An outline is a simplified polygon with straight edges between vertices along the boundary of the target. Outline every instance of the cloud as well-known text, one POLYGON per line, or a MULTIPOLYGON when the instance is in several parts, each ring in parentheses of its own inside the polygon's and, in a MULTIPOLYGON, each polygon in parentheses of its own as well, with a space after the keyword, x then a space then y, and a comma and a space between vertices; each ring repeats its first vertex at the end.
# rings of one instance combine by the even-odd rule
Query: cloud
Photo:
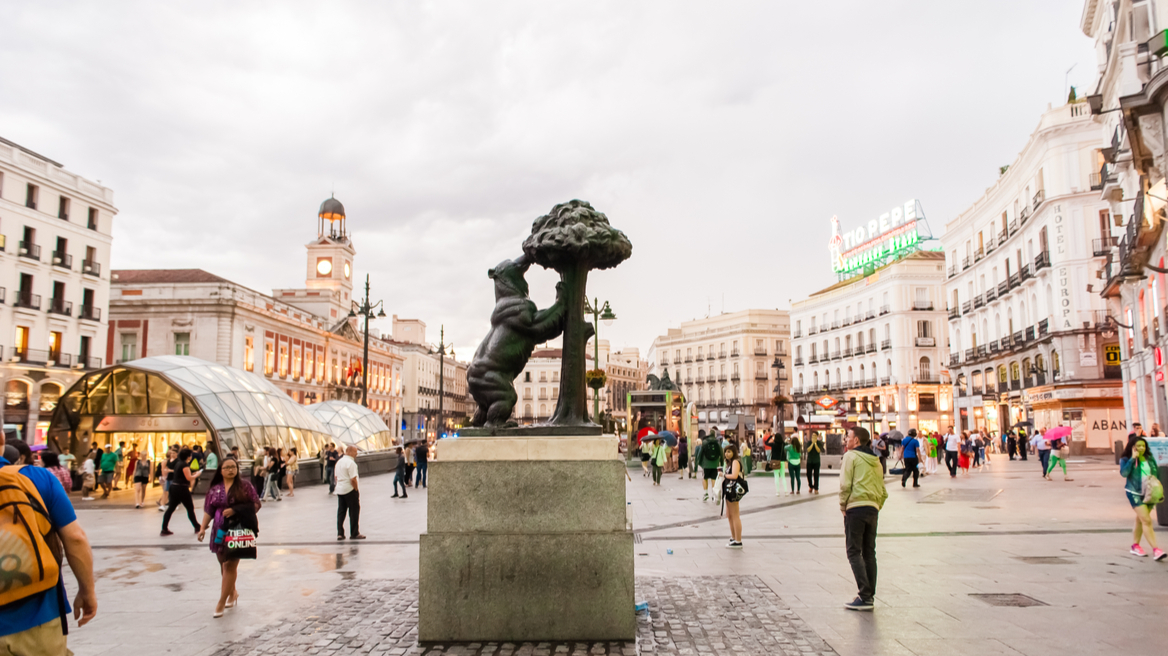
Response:
MULTIPOLYGON (((467 353, 484 333, 493 300, 485 269, 516 253, 534 218, 572 197, 589 200, 634 242, 634 257, 616 270, 593 273, 588 294, 609 300, 621 320, 601 332, 615 344, 645 347, 671 324, 725 309, 780 307, 832 282, 825 246, 833 213, 851 226, 911 197, 920 198, 935 232, 977 197, 1021 148, 1048 102, 1062 102, 1065 70, 1078 61, 1070 81, 1091 84, 1092 49, 1077 27, 1079 6, 1056 2, 953 2, 726 3, 672 2, 531 2, 5 3, 0 6, 0 128, 5 136, 112 187, 120 210, 115 226, 114 267, 200 267, 258 289, 296 286, 303 271, 304 244, 314 236, 316 208, 333 191, 346 205, 357 251, 356 274, 370 274, 375 297, 385 299, 388 312, 438 325, 467 353)), ((533 297, 550 303, 555 278, 533 270, 533 297)))

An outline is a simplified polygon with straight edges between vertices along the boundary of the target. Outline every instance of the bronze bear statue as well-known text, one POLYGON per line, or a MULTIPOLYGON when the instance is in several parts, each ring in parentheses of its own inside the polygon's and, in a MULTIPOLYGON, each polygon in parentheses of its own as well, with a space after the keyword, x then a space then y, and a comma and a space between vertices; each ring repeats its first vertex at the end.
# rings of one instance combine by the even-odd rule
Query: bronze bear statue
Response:
POLYGON ((478 406, 470 424, 482 427, 505 427, 517 425, 510 419, 518 398, 512 382, 522 372, 536 345, 557 337, 563 332, 564 314, 562 283, 557 284, 557 298, 552 306, 540 311, 528 296, 528 285, 524 276, 531 264, 525 255, 513 260, 505 260, 488 272, 488 277, 494 280, 496 303, 491 316, 491 329, 478 348, 467 371, 468 390, 478 406))

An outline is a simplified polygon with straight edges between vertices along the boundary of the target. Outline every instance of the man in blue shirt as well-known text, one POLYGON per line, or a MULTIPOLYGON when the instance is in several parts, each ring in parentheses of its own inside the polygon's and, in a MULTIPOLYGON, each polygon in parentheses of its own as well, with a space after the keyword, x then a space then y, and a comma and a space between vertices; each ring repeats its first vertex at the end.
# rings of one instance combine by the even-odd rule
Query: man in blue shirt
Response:
MULTIPOLYGON (((68 653, 65 632, 68 627, 61 624, 70 610, 62 575, 54 588, 18 600, 0 607, 0 654, 62 656, 68 653)), ((60 537, 65 556, 78 584, 78 593, 74 601, 74 616, 80 626, 89 622, 97 612, 92 553, 86 534, 80 526, 66 493, 56 476, 44 468, 26 466, 18 472, 34 484, 46 508, 52 528, 60 537)), ((0 468, 11 464, 0 456, 0 468)), ((4 436, 0 432, 0 450, 4 444, 4 436)))
POLYGON ((911 473, 914 483, 913 487, 917 488, 921 487, 918 482, 919 472, 919 451, 922 447, 917 435, 916 429, 910 429, 907 437, 903 439, 902 446, 903 471, 902 474, 902 488, 906 486, 907 480, 911 473))

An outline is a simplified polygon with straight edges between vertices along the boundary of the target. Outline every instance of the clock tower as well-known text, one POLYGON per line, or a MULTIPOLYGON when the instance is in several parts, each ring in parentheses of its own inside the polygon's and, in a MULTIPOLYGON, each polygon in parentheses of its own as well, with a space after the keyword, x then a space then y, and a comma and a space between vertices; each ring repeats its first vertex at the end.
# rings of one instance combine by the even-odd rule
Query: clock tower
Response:
POLYGON ((307 244, 306 290, 273 290, 277 298, 325 318, 330 322, 335 323, 347 317, 352 303, 354 248, 347 231, 345 209, 340 201, 331 196, 321 204, 318 214, 318 236, 307 244))

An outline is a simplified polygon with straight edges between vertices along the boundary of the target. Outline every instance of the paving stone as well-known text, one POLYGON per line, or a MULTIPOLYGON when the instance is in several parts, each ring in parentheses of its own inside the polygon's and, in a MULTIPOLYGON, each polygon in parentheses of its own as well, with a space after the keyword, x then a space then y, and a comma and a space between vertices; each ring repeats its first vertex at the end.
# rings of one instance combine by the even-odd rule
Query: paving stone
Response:
POLYGON ((362 654, 401 656, 588 656, 651 654, 665 656, 699 656, 711 654, 732 654, 736 656, 788 656, 809 654, 836 655, 834 650, 791 611, 784 601, 755 575, 706 577, 637 577, 635 598, 647 601, 650 609, 638 616, 636 642, 554 643, 466 643, 417 645, 417 580, 350 580, 339 585, 327 599, 298 618, 279 621, 256 632, 252 638, 233 643, 216 652, 215 656, 250 656, 254 654, 283 654, 295 651, 335 655, 362 654))

